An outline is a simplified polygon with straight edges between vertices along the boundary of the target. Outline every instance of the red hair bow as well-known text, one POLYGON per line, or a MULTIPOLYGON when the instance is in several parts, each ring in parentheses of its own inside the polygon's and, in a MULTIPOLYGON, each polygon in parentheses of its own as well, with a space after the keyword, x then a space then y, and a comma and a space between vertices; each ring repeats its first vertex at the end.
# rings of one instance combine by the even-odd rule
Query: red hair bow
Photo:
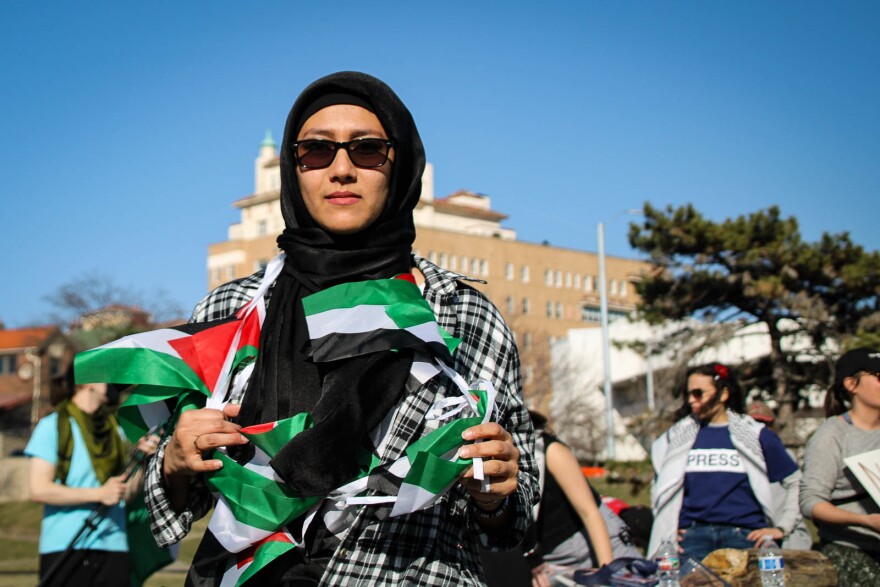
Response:
POLYGON ((727 367, 723 365, 719 364, 714 364, 714 370, 717 376, 722 379, 728 379, 729 375, 729 372, 727 367))

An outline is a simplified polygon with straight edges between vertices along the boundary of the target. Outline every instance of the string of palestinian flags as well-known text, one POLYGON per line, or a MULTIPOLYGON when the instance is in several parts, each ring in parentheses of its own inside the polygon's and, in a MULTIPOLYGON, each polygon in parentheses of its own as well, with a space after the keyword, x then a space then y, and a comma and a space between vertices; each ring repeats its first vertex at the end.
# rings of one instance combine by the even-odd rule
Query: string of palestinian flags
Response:
MULTIPOLYGON (((490 382, 481 380, 470 386, 452 368, 452 354, 460 341, 441 328, 411 275, 404 274, 394 278, 342 284, 303 298, 313 360, 328 361, 369 353, 406 348, 415 351, 411 375, 420 385, 441 372, 453 380, 461 395, 436 401, 426 417, 447 422, 410 445, 399 460, 382 466, 375 454, 364 454, 362 475, 322 497, 303 497, 295 494, 275 473, 268 462, 293 437, 313 425, 308 413, 241 429, 254 447, 254 457, 241 465, 220 449, 211 456, 223 460, 223 467, 206 478, 217 500, 208 529, 229 554, 229 562, 221 586, 242 585, 269 562, 303 542, 285 529, 292 520, 303 518, 302 536, 319 508, 338 512, 355 505, 392 504, 391 517, 407 514, 432 506, 471 464, 477 477, 486 484, 481 459, 459 459, 463 429, 492 419, 496 393, 490 382), (398 480, 397 495, 366 495, 372 474, 398 480)), ((196 323, 131 335, 75 356, 76 383, 103 382, 137 386, 118 412, 121 426, 132 442, 169 421, 173 423, 182 411, 203 407, 222 409, 227 402, 240 397, 254 366, 266 311, 265 294, 282 270, 283 253, 271 261, 255 296, 230 319, 206 323, 196 323)))

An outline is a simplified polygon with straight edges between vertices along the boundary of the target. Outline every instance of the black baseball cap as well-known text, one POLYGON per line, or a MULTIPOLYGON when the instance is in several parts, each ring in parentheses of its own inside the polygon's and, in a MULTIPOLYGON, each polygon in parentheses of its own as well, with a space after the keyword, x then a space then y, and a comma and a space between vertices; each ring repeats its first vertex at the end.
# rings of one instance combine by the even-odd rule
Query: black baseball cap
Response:
POLYGON ((853 376, 859 372, 880 373, 880 351, 867 347, 860 347, 846 352, 838 360, 835 366, 835 384, 842 384, 845 378, 853 376))

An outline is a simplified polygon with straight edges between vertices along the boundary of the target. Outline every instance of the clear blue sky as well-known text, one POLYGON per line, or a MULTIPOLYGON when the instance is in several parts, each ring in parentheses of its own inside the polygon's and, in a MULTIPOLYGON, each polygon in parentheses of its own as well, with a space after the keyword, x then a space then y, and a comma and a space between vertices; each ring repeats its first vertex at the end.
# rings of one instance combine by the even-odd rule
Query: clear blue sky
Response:
POLYGON ((876 2, 648 2, 571 0, 558 2, 260 1, 59 2, 8 0, 0 3, 0 173, 2 204, 0 315, 8 327, 45 322, 50 308, 41 298, 86 272, 101 271, 117 283, 149 293, 161 289, 187 309, 205 292, 207 244, 225 239, 228 225, 238 218, 230 202, 253 191, 253 159, 267 127, 279 138, 287 112, 298 92, 314 78, 341 69, 363 70, 387 81, 411 108, 434 166, 438 196, 463 188, 487 194, 524 240, 595 251, 597 221, 605 221, 608 253, 633 256, 625 238, 627 218, 616 213, 649 200, 656 205, 691 203, 715 220, 779 204, 784 214, 798 217, 805 238, 846 230, 867 249, 880 249, 880 5, 876 2))

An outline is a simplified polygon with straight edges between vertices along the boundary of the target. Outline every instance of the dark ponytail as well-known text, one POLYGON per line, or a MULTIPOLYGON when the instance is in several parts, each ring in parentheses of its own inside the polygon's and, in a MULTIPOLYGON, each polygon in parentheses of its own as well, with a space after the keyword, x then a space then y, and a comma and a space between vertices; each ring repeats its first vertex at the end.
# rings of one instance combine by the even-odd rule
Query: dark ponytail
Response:
MULTIPOLYGON (((842 414, 850 409, 852 405, 852 394, 844 387, 843 383, 836 383, 827 390, 824 405, 825 417, 830 417, 842 414)), ((861 374, 856 374, 856 379, 861 374)))

